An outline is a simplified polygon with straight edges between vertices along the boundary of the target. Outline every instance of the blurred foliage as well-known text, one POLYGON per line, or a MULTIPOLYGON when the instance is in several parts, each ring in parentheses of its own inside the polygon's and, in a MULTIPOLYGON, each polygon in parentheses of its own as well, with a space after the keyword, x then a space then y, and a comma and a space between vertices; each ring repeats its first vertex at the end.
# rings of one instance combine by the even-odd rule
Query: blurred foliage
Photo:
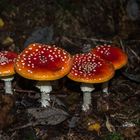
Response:
POLYGON ((73 14, 77 13, 79 10, 79 13, 81 9, 83 5, 83 4, 81 0, 75 0, 77 1, 73 0, 57 0, 56 3, 57 6, 65 11, 67 11, 73 14))
POLYGON ((2 18, 0 18, 0 27, 1 29, 4 25, 4 22, 2 18))
POLYGON ((72 11, 76 9, 74 8, 76 7, 72 6, 73 5, 69 3, 69 0, 57 0, 58 5, 59 5, 65 10, 67 10, 72 11))
POLYGON ((125 139, 121 136, 122 135, 116 132, 112 132, 114 133, 109 133, 105 138, 104 140, 123 140, 125 139))
POLYGON ((133 123, 137 125, 140 126, 140 119, 134 119, 136 120, 132 120, 132 124, 133 123))
POLYGON ((4 11, 10 11, 14 9, 15 9, 15 5, 9 0, 0 0, 0 8, 1 12, 4 11))

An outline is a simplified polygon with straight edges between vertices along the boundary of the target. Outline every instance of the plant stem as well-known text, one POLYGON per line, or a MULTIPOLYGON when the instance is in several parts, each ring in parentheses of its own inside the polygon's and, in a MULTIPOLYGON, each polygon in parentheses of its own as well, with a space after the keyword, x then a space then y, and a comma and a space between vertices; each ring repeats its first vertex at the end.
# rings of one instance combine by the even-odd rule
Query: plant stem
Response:
POLYGON ((103 93, 108 94, 109 94, 108 90, 109 82, 108 81, 102 84, 102 89, 103 93))
POLYGON ((5 88, 5 93, 12 94, 13 94, 12 87, 12 81, 14 77, 6 77, 1 79, 3 80, 5 85, 4 90, 5 88))
POLYGON ((83 93, 83 101, 82 110, 86 112, 87 111, 90 109, 91 101, 91 92, 95 89, 93 85, 94 84, 86 83, 82 83, 81 86, 81 90, 83 93))
POLYGON ((50 106, 50 92, 52 91, 52 87, 50 82, 48 81, 39 81, 36 86, 37 87, 40 89, 41 93, 41 99, 40 100, 42 108, 43 107, 50 106))

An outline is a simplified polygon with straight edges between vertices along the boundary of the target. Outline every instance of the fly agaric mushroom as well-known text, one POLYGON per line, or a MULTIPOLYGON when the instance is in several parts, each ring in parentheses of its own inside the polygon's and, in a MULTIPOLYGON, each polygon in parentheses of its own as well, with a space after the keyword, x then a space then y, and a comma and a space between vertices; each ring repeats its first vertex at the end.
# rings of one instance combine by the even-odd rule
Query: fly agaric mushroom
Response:
POLYGON ((19 55, 15 64, 15 69, 17 73, 25 78, 34 80, 38 80, 37 87, 40 89, 41 93, 41 106, 44 107, 49 106, 50 104, 50 92, 52 91, 52 87, 50 81, 59 79, 65 76, 70 70, 72 65, 72 61, 71 56, 70 54, 61 48, 59 48, 54 45, 48 45, 37 43, 33 43, 35 44, 31 44, 20 53, 22 54, 19 55))
POLYGON ((15 59, 16 59, 18 55, 14 52, 8 51, 4 51, 0 52, 0 74, 1 80, 3 80, 5 84, 5 93, 12 94, 13 94, 12 89, 12 84, 11 80, 12 81, 14 77, 12 76, 15 74, 14 65, 15 59))
MULTIPOLYGON (((121 68, 125 65, 126 65, 128 60, 127 56, 122 50, 122 49, 111 45, 103 44, 105 45, 101 45, 97 46, 91 50, 91 52, 98 56, 102 59, 106 60, 112 63, 115 69, 116 70, 121 68)), ((108 82, 106 82, 102 85, 103 91, 104 93, 108 93, 108 82)))
POLYGON ((114 68, 112 64, 111 63, 104 60, 94 54, 90 53, 86 53, 88 54, 76 54, 73 59, 73 64, 71 70, 67 76, 72 80, 75 81, 80 82, 82 83, 80 88, 83 93, 83 101, 82 110, 85 111, 89 110, 90 109, 91 101, 91 93, 94 89, 93 83, 100 83, 105 82, 109 80, 113 77, 114 73, 114 68))

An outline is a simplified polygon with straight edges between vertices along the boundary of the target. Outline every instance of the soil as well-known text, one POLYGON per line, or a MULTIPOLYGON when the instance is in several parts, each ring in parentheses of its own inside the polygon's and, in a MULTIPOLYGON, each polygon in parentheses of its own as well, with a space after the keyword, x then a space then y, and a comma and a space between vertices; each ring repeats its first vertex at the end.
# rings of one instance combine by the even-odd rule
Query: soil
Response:
POLYGON ((109 95, 102 92, 101 84, 95 84, 95 89, 92 93, 92 104, 88 112, 84 112, 81 110, 83 94, 80 89, 80 83, 77 83, 67 78, 66 76, 53 83, 53 90, 51 93, 51 107, 44 110, 40 107, 40 93, 39 88, 35 87, 36 81, 26 79, 17 74, 15 74, 12 84, 14 95, 7 95, 4 91, 4 82, 0 80, 0 140, 103 140, 140 140, 140 104, 139 100, 140 96, 140 51, 139 47, 140 43, 140 15, 139 17, 140 7, 139 2, 128 0, 109 0, 98 1, 86 0, 41 0, 26 0, 22 1, 14 0, 0 0, 0 7, 1 10, 0 17, 4 21, 4 26, 0 26, 0 51, 9 50, 19 53, 31 43, 36 42, 51 44, 56 44, 65 49, 71 54, 73 55, 77 53, 86 53, 99 44, 114 44, 120 47, 128 56, 128 64, 115 72, 115 76, 109 81, 109 95), (39 111, 40 116, 36 116, 39 111), (131 7, 135 5, 135 9, 131 7), (30 112, 34 110, 34 114, 30 112))

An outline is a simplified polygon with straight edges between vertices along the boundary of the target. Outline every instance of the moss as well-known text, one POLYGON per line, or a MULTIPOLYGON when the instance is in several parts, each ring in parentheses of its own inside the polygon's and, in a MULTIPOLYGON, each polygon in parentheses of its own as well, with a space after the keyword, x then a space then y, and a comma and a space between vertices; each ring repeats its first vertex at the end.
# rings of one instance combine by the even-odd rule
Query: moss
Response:
POLYGON ((105 140, 123 140, 125 139, 121 136, 122 135, 116 132, 111 132, 113 133, 109 133, 104 139, 105 140))

